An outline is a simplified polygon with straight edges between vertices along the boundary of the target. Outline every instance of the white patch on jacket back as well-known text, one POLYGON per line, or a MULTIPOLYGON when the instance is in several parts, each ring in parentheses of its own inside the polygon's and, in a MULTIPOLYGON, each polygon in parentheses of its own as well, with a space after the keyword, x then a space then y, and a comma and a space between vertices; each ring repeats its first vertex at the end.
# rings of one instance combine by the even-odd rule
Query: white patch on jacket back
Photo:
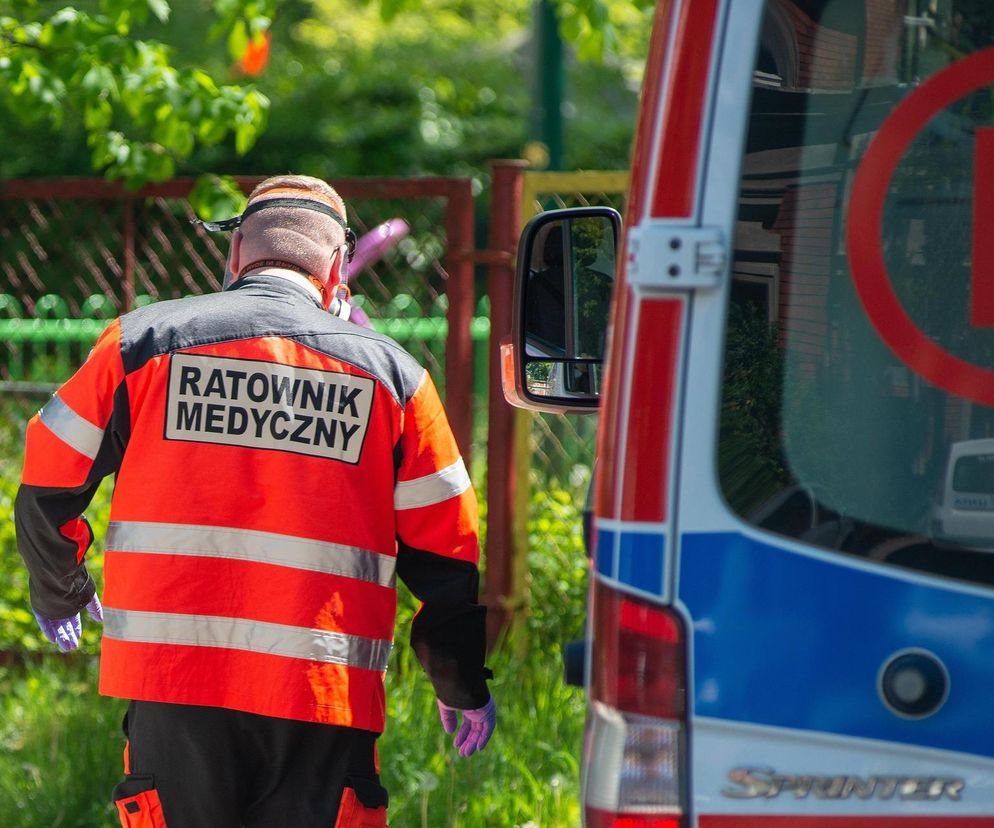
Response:
POLYGON ((374 390, 373 379, 345 373, 309 369, 260 361, 176 353, 170 357, 165 439, 199 442, 292 452, 333 459, 358 464, 368 427, 374 390))

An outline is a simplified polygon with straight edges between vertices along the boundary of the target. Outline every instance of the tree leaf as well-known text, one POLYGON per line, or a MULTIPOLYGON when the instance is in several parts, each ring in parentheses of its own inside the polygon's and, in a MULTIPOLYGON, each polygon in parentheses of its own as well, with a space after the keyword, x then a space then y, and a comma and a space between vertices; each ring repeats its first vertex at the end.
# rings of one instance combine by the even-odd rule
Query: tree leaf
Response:
POLYGON ((218 220, 241 214, 244 209, 247 199, 231 177, 206 174, 200 176, 187 199, 195 213, 203 220, 218 220))
POLYGON ((228 53, 233 61, 240 61, 248 47, 249 43, 249 39, 246 24, 243 19, 238 19, 230 30, 227 41, 228 53))
POLYGON ((111 106, 107 100, 103 98, 99 98, 94 101, 86 105, 84 109, 84 124, 87 130, 91 132, 108 128, 112 122, 113 115, 113 111, 111 106))
POLYGON ((235 142, 236 152, 240 155, 246 154, 254 144, 258 135, 258 130, 255 124, 251 122, 239 123, 235 128, 235 142))
POLYGON ((170 6, 168 0, 147 0, 148 6, 157 19, 162 23, 166 23, 170 15, 170 6))

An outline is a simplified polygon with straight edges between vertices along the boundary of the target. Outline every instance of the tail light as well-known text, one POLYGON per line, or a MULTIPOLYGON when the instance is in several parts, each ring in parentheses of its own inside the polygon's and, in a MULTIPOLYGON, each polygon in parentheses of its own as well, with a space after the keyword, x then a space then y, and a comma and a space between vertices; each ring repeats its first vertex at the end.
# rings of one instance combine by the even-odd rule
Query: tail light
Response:
POLYGON ((680 828, 680 818, 662 818, 630 816, 607 813, 588 808, 586 812, 585 828, 680 828))
POLYGON ((686 651, 683 624, 676 612, 615 590, 596 579, 592 590, 595 652, 591 672, 591 692, 584 752, 584 783, 585 823, 588 828, 679 828, 683 827, 686 724, 686 651))

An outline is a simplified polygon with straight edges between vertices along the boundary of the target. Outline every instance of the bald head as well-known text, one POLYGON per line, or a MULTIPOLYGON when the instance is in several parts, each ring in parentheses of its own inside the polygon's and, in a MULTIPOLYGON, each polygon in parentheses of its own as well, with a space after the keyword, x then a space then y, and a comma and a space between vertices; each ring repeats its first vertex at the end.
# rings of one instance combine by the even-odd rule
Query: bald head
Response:
MULTIPOLYGON (((331 217, 313 210, 290 207, 274 207, 248 215, 242 222, 238 243, 237 266, 239 274, 246 272, 255 262, 276 260, 290 264, 309 273, 323 283, 328 281, 335 253, 345 242, 345 228, 331 217)), ((344 202, 335 190, 322 180, 308 176, 288 175, 269 178, 258 185, 249 196, 248 204, 252 204, 272 198, 298 198, 315 200, 324 203, 341 216, 343 224, 347 219, 344 202)))

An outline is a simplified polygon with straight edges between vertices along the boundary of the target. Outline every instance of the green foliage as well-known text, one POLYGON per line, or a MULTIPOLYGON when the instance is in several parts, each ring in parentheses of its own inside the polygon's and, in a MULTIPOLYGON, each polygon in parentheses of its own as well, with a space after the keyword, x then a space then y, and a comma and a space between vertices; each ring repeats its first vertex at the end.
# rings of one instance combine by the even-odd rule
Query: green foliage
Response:
MULTIPOLYGON (((388 724, 381 745, 383 779, 391 795, 390 822, 398 826, 513 826, 531 822, 552 828, 565 828, 579 823, 579 755, 584 713, 583 692, 563 684, 562 663, 559 646, 528 636, 528 656, 517 655, 523 648, 506 640, 488 661, 496 676, 490 685, 498 706, 498 729, 485 751, 467 759, 459 757, 441 727, 433 692, 402 637, 408 628, 402 622, 387 682, 388 724)), ((549 639, 559 634, 552 629, 549 639)))
POLYGON ((27 664, 24 668, 0 668, 0 788, 0 811, 5 828, 40 828, 47 825, 62 828, 102 828, 118 824, 110 798, 112 788, 121 778, 123 739, 121 723, 125 707, 124 701, 96 696, 96 659, 75 654, 27 664))
POLYGON ((719 441, 719 475, 723 492, 730 505, 740 514, 745 515, 779 489, 787 479, 781 444, 781 389, 783 381, 783 352, 779 345, 777 329, 769 323, 762 308, 754 303, 731 304, 726 347, 721 423, 719 441))
MULTIPOLYGON (((521 0, 489 5, 460 0, 420 0, 415 4, 398 3, 384 21, 375 5, 359 6, 346 0, 314 0, 312 15, 287 30, 283 49, 275 48, 268 78, 273 99, 280 103, 253 157, 230 169, 242 172, 268 154, 271 168, 280 168, 292 152, 308 171, 328 177, 359 174, 421 174, 428 173, 485 175, 489 158, 518 156, 527 140, 534 76, 539 70, 531 37, 532 2, 521 0), (300 131, 300 112, 308 113, 310 131, 300 131)), ((567 94, 563 109, 566 120, 566 165, 575 168, 601 169, 626 167, 636 99, 630 64, 640 65, 648 30, 646 17, 626 17, 625 55, 595 66, 569 60, 567 94)))
POLYGON ((284 0, 213 0, 213 10, 219 19, 211 29, 211 37, 215 38, 225 31, 228 31, 227 44, 229 57, 236 62, 242 58, 251 43, 258 44, 268 31, 278 6, 283 4, 284 0))
POLYGON ((189 203, 199 217, 205 220, 219 220, 240 214, 244 210, 247 200, 245 195, 234 181, 228 176, 206 175, 200 177, 188 198, 189 203))
MULTIPOLYGON (((579 824, 578 758, 582 731, 584 704, 582 693, 561 683, 561 666, 549 657, 515 660, 506 645, 490 660, 497 676, 491 685, 498 703, 498 730, 485 751, 467 759, 459 757, 442 729, 430 685, 418 670, 391 670, 388 676, 388 727, 380 743, 383 780, 391 794, 390 819, 391 825, 466 828, 516 826, 530 821, 546 828, 565 828, 579 824)), ((92 828, 116 824, 109 803, 111 789, 120 780, 123 739, 120 728, 125 702, 96 696, 96 660, 75 655, 51 658, 19 668, 0 669, 0 756, 0 810, 5 828, 35 828, 58 825, 67 828, 92 828)))
POLYGON ((550 380, 553 364, 555 363, 547 361, 532 361, 525 364, 525 373, 529 384, 533 383, 538 386, 547 385, 550 380))
MULTIPOLYGON (((463 174, 484 179, 490 158, 519 156, 528 138, 536 60, 530 37, 532 4, 527 0, 487 5, 464 0, 373 0, 358 4, 337 0, 313 0, 309 2, 216 0, 211 4, 155 4, 169 9, 169 16, 151 14, 140 0, 116 0, 128 25, 124 33, 102 38, 77 21, 113 20, 71 9, 75 29, 87 34, 58 57, 27 45, 0 44, 1 82, 25 61, 42 75, 35 94, 22 82, 16 96, 0 82, 0 108, 17 116, 0 121, 0 140, 18 150, 0 159, 0 177, 86 174, 94 165, 131 183, 216 170, 231 174, 264 175, 289 169, 329 178, 359 175, 463 174), (272 35, 269 63, 253 85, 246 86, 235 56, 267 33, 272 35)), ((626 167, 650 16, 637 1, 585 0, 558 4, 563 28, 581 44, 567 56, 565 165, 569 168, 601 169, 626 167), (572 56, 600 51, 582 43, 603 40, 603 61, 578 63, 572 56)), ((46 2, 13 12, 8 20, 47 25, 53 16, 46 2)))
POLYGON ((466 173, 484 168, 487 158, 516 154, 523 142, 529 93, 522 83, 523 66, 515 44, 528 8, 523 0, 492 6, 462 2, 424 0, 416 11, 395 8, 384 22, 379 6, 350 3, 343 0, 314 1, 311 15, 284 29, 280 28, 265 82, 277 105, 268 130, 251 157, 224 168, 240 173, 261 167, 272 169, 292 168, 329 178, 347 175, 466 173))
MULTIPOLYGON (((647 26, 648 14, 655 6, 654 0, 630 0, 626 2, 609 2, 605 0, 552 0, 560 25, 561 36, 576 47, 578 56, 583 60, 600 62, 608 55, 624 55, 632 40, 631 29, 635 20, 642 28, 647 26)), ((380 19, 389 24, 405 12, 424 16, 426 11, 440 7, 429 0, 379 0, 378 6, 380 19)), ((479 6, 464 1, 447 3, 440 6, 465 19, 470 19, 479 13, 479 6)))
POLYGON ((566 643, 583 637, 586 618, 586 597, 588 561, 584 547, 582 528, 582 502, 576 494, 554 487, 551 491, 537 491, 533 493, 528 520, 528 535, 529 547, 527 581, 528 613, 527 618, 528 640, 531 646, 545 646, 553 653, 566 643))
POLYGON ((514 826, 530 822, 550 828, 565 828, 579 823, 579 755, 585 708, 584 694, 562 681, 562 644, 583 636, 587 562, 582 546, 579 511, 573 496, 562 490, 534 494, 529 521, 529 608, 527 624, 517 632, 522 638, 504 640, 487 662, 496 675, 490 685, 498 706, 498 730, 485 751, 468 759, 460 759, 440 725, 434 694, 405 638, 418 603, 400 584, 397 637, 387 678, 388 726, 381 743, 384 782, 391 794, 390 821, 394 825, 439 827, 514 826))
POLYGON ((580 60, 599 62, 609 55, 625 55, 633 42, 646 43, 650 19, 649 14, 655 5, 654 0, 633 0, 627 3, 609 2, 605 0, 555 0, 561 33, 565 40, 575 45, 580 60))
MULTIPOLYGON (((203 69, 174 67, 172 50, 161 42, 139 38, 134 29, 148 22, 150 13, 162 24, 170 18, 168 0, 102 0, 96 13, 68 7, 51 12, 47 3, 16 6, 17 17, 6 14, 6 4, 0 3, 0 105, 27 127, 59 130, 70 114, 73 125, 82 125, 92 165, 112 178, 122 178, 130 188, 173 177, 178 162, 190 157, 197 145, 214 145, 233 135, 237 154, 247 153, 264 127, 269 100, 253 86, 219 85, 203 69)), ((242 23, 241 10, 253 10, 251 21, 256 30, 267 27, 271 4, 218 2, 223 20, 242 23)))
MULTIPOLYGON (((571 507, 579 511, 587 496, 590 484, 596 439, 598 418, 596 414, 575 414, 535 413, 532 418, 529 440, 529 449, 535 458, 529 470, 529 480, 532 491, 549 494, 537 496, 557 497, 560 490, 569 493, 571 507)), ((533 503, 533 516, 537 507, 533 503)))

